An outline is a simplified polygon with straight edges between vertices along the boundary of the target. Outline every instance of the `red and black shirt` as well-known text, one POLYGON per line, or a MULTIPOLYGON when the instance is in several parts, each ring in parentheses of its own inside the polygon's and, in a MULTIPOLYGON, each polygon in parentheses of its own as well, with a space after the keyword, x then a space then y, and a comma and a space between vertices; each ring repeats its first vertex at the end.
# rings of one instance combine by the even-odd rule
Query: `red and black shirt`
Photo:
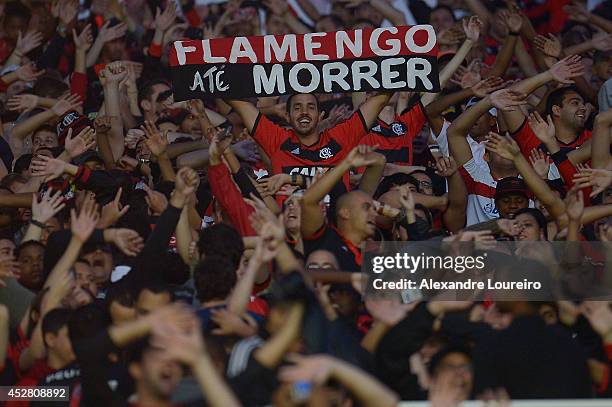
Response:
POLYGON ((334 254, 338 262, 341 271, 360 272, 362 263, 362 255, 361 248, 357 247, 350 241, 342 236, 341 232, 333 225, 326 223, 316 232, 309 236, 304 236, 304 248, 305 256, 308 257, 313 252, 317 250, 326 250, 334 254))
POLYGON ((268 118, 261 114, 257 117, 252 133, 254 140, 260 145, 271 160, 274 174, 282 173, 291 174, 295 173, 310 177, 314 176, 318 170, 336 166, 339 162, 343 160, 368 132, 366 123, 359 109, 347 120, 321 133, 317 142, 309 146, 302 144, 296 133, 291 129, 286 129, 271 122, 268 118))
POLYGON ((412 143, 423 127, 427 119, 425 111, 422 104, 418 101, 413 106, 405 110, 401 115, 397 115, 392 123, 389 124, 379 119, 377 122, 361 143, 371 146, 378 145, 377 151, 385 156, 387 163, 391 163, 401 165, 412 165, 413 159, 413 148, 412 143))

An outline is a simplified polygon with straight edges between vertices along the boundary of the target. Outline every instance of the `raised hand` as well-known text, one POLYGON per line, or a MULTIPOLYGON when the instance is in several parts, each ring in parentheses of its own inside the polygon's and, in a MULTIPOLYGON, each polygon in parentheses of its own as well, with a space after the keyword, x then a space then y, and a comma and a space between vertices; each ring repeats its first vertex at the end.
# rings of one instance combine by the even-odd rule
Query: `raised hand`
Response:
POLYGON ((561 60, 552 66, 549 71, 553 77, 553 79, 560 83, 565 84, 573 84, 574 82, 571 78, 584 75, 584 66, 579 55, 571 55, 561 60))
POLYGON ((72 158, 76 157, 88 150, 94 149, 96 145, 96 135, 94 129, 89 126, 87 126, 79 132, 79 133, 76 137, 72 137, 73 133, 71 128, 69 128, 66 138, 65 143, 65 149, 69 156, 72 158))
POLYGON ((0 287, 6 287, 5 279, 18 279, 20 276, 20 263, 14 259, 5 259, 0 261, 0 287))
POLYGON ((22 56, 26 54, 32 50, 38 47, 42 43, 43 37, 42 33, 37 31, 28 32, 25 36, 22 36, 21 32, 18 33, 18 37, 15 50, 22 56))
POLYGON ((493 92, 500 89, 504 87, 504 82, 502 78, 498 77, 489 77, 482 80, 471 86, 475 96, 483 98, 493 92))
POLYGON ((474 42, 476 42, 478 39, 482 30, 483 24, 481 20, 476 16, 472 16, 467 18, 462 21, 463 31, 465 32, 466 38, 474 42))
POLYGON ((73 236, 83 243, 87 241, 93 232, 99 219, 99 215, 97 205, 95 201, 91 199, 85 199, 80 210, 78 218, 74 209, 71 210, 71 229, 73 236))
POLYGON ((610 306, 611 305, 609 301, 586 301, 581 304, 580 309, 582 313, 588 320, 592 327, 602 338, 608 344, 612 339, 612 310, 610 306))
POLYGON ((520 149, 517 143, 508 135, 504 136, 500 136, 499 134, 493 132, 489 132, 486 142, 485 146, 486 150, 491 151, 497 154, 506 159, 510 160, 514 160, 515 157, 520 154, 520 149))
POLYGON ((111 117, 102 115, 98 115, 94 121, 94 125, 95 133, 98 134, 104 134, 108 133, 111 129, 112 126, 111 117))
POLYGON ((494 107, 498 109, 505 110, 510 110, 518 106, 526 104, 525 98, 527 98, 525 94, 512 89, 505 88, 494 92, 489 96, 490 100, 494 107))
POLYGON ((82 102, 78 94, 70 94, 72 95, 65 96, 59 99, 51 108, 51 109, 56 116, 60 117, 72 110, 76 110, 82 106, 82 102))
POLYGON ((280 368, 279 373, 279 380, 292 383, 299 382, 309 382, 321 385, 325 383, 329 378, 332 372, 333 364, 333 358, 324 354, 319 355, 303 356, 296 354, 291 354, 286 359, 294 364, 292 365, 286 365, 280 368))
POLYGON ((346 159, 349 164, 352 168, 357 168, 371 165, 377 162, 377 158, 373 154, 378 146, 359 145, 354 148, 350 152, 346 159))
POLYGON ((548 36, 536 35, 533 40, 533 44, 539 51, 548 56, 555 58, 557 58, 561 55, 562 49, 561 43, 554 34, 550 33, 549 32, 548 36))
POLYGON ((174 22, 176 18, 176 10, 173 2, 168 2, 167 6, 162 12, 159 7, 156 8, 155 21, 154 19, 156 29, 164 32, 168 30, 174 22))
POLYGON ((182 167, 176 174, 175 188, 175 192, 176 192, 186 197, 193 193, 199 182, 199 177, 196 171, 188 167, 182 167))
POLYGON ((583 191, 576 186, 574 186, 568 191, 565 199, 566 211, 568 218, 573 221, 577 222, 581 221, 584 210, 584 196, 583 191))
POLYGON ((211 312, 211 320, 219 327, 210 331, 214 335, 224 336, 231 335, 237 335, 241 337, 249 337, 257 334, 257 330, 258 328, 257 323, 250 315, 246 314, 240 316, 226 309, 222 308, 220 309, 213 309, 211 312))
POLYGON ((439 45, 451 46, 460 44, 464 39, 466 35, 461 28, 455 26, 450 29, 444 31, 438 35, 437 40, 439 45))
POLYGON ((208 136, 211 141, 209 148, 209 156, 214 157, 218 160, 229 146, 232 141, 232 136, 228 135, 222 139, 220 139, 220 132, 215 129, 208 129, 208 136))
POLYGON ((547 179, 550 166, 550 160, 548 156, 543 152, 539 149, 533 148, 530 153, 529 159, 532 166, 538 175, 543 179, 547 179))
POLYGON ((588 23, 590 14, 584 5, 578 2, 573 1, 571 5, 567 5, 563 7, 563 11, 567 13, 570 19, 576 21, 584 23, 588 23))
POLYGON ((33 176, 46 176, 45 181, 49 181, 59 177, 63 174, 66 164, 63 160, 56 159, 45 156, 38 156, 33 158, 31 164, 31 170, 33 176))
POLYGON ((122 216, 126 214, 130 207, 130 205, 122 206, 120 201, 122 193, 122 189, 121 186, 118 190, 114 200, 108 203, 102 207, 101 216, 98 225, 100 228, 104 228, 109 227, 117 222, 122 216))
POLYGON ((443 157, 439 159, 436 163, 436 174, 447 178, 450 177, 457 172, 458 168, 456 162, 452 156, 447 157, 443 157))
POLYGON ((536 110, 528 115, 528 120, 529 125, 538 139, 547 146, 558 142, 555 136, 555 128, 554 124, 550 115, 547 116, 547 120, 545 121, 536 110))
POLYGON ((398 188, 399 192, 399 200, 401 205, 409 212, 414 212, 415 207, 415 203, 414 196, 412 192, 407 185, 403 185, 398 188))
POLYGON ((504 22, 504 23, 511 32, 520 32, 522 25, 522 16, 518 12, 506 10, 500 11, 500 20, 504 22))
POLYGON ((26 82, 31 82, 42 75, 44 72, 43 70, 39 71, 36 71, 36 67, 33 63, 29 63, 21 66, 14 72, 20 80, 26 82))
POLYGON ((282 186, 290 183, 291 179, 289 175, 280 173, 282 174, 277 174, 270 177, 264 178, 258 181, 259 183, 268 194, 273 195, 278 191, 279 191, 282 186))
POLYGON ((166 150, 169 143, 168 142, 166 134, 163 135, 155 125, 155 124, 149 121, 145 121, 144 125, 140 127, 144 131, 145 137, 145 143, 150 150, 152 154, 158 157, 163 154, 166 150))
POLYGON ((109 19, 100 29, 98 36, 102 42, 106 43, 122 37, 124 36, 128 28, 127 24, 123 23, 118 24, 112 27, 109 27, 111 22, 109 19))
POLYGON ((91 46, 93 42, 93 35, 91 29, 91 24, 88 24, 81 32, 78 36, 74 28, 72 31, 73 40, 76 48, 86 52, 91 46))
POLYGON ((132 150, 135 149, 138 143, 144 136, 144 131, 140 129, 135 129, 135 128, 127 131, 127 133, 125 137, 125 145, 127 148, 132 150))
POLYGON ((394 326, 407 316, 407 314, 414 309, 417 304, 418 303, 402 304, 398 298, 382 298, 373 296, 365 298, 365 305, 367 310, 374 319, 390 327, 394 326))
POLYGON ((181 363, 191 366, 199 360, 198 356, 205 354, 206 350, 204 341, 202 335, 201 325, 198 318, 191 314, 191 318, 189 326, 181 329, 174 324, 172 319, 167 318, 159 319, 159 323, 154 331, 153 342, 156 346, 164 349, 170 359, 175 360, 181 363))
POLYGON ((22 112, 31 110, 35 108, 38 104, 39 98, 37 95, 29 94, 22 94, 11 97, 7 102, 7 106, 9 110, 22 112))
POLYGON ((149 186, 145 185, 143 190, 147 193, 145 200, 151 211, 152 215, 159 215, 167 208, 168 204, 168 200, 164 194, 158 191, 153 190, 149 186))
POLYGON ((137 256, 144 246, 144 241, 137 232, 131 229, 123 228, 117 229, 113 228, 105 230, 104 235, 106 240, 113 243, 123 254, 130 256, 137 256))
POLYGON ((122 81, 127 75, 127 70, 126 66, 123 62, 119 61, 117 62, 113 62, 107 65, 106 68, 101 71, 101 73, 104 72, 104 77, 107 83, 118 83, 122 81))
POLYGON ((612 34, 608 33, 601 33, 593 36, 592 43, 593 47, 597 50, 606 52, 612 50, 612 34))
POLYGON ((460 66, 455 73, 450 81, 458 85, 463 89, 467 89, 472 87, 481 81, 480 66, 480 61, 474 59, 467 68, 460 66))
POLYGON ((605 169, 593 169, 587 167, 575 174, 573 179, 575 184, 580 188, 592 187, 592 191, 589 197, 594 197, 607 189, 612 183, 612 171, 605 169))
POLYGON ((78 12, 79 6, 79 2, 75 0, 66 0, 64 1, 60 0, 57 4, 59 4, 58 16, 60 21, 60 24, 66 27, 70 26, 76 18, 78 12))
POLYGON ((48 188, 39 202, 37 195, 33 195, 32 206, 32 219, 38 222, 42 223, 46 222, 65 207, 62 192, 61 190, 57 190, 55 194, 52 195, 52 190, 48 188))

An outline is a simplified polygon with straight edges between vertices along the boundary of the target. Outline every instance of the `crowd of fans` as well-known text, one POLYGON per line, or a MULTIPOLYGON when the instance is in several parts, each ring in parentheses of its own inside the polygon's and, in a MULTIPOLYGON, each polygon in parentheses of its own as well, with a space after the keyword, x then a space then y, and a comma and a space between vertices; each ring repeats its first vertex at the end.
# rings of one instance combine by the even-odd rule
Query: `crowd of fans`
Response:
MULTIPOLYGON (((71 406, 269 405, 288 406, 393 406, 400 400, 430 400, 435 407, 452 407, 467 399, 587 398, 612 396, 612 309, 609 301, 459 300, 406 301, 398 296, 363 296, 362 247, 383 241, 496 242, 610 242, 612 238, 612 73, 612 2, 551 0, 264 0, 260 1, 126 0, 0 0, 0 386, 68 386, 71 406), (440 94, 387 93, 298 94, 249 100, 174 100, 168 65, 168 52, 175 40, 364 29, 411 24, 431 24, 437 33, 440 94)), ((597 285, 610 282, 610 249, 600 260, 597 285)), ((524 246, 520 256, 547 262, 524 246)), ((29 405, 28 400, 12 400, 6 405, 29 405)))

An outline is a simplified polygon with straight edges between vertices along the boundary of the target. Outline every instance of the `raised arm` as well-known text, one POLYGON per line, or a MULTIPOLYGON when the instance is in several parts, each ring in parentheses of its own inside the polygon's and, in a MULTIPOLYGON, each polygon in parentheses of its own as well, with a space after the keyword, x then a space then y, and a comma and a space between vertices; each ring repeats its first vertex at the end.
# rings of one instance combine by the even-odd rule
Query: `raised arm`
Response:
POLYGON ((236 111, 241 118, 244 124, 251 135, 254 129, 255 123, 260 113, 259 111, 252 103, 244 101, 238 100, 228 100, 227 102, 231 107, 232 109, 236 111))
POLYGON ((361 105, 359 109, 361 113, 365 123, 367 129, 370 129, 375 123, 379 114, 382 110, 387 104, 393 93, 380 93, 376 95, 371 97, 365 102, 361 105))
POLYGON ((123 122, 121 117, 119 95, 119 84, 127 75, 127 69, 122 62, 113 62, 100 72, 100 80, 103 86, 104 91, 104 105, 106 109, 106 114, 111 120, 111 129, 108 135, 109 141, 113 154, 114 161, 123 156, 124 146, 123 122))

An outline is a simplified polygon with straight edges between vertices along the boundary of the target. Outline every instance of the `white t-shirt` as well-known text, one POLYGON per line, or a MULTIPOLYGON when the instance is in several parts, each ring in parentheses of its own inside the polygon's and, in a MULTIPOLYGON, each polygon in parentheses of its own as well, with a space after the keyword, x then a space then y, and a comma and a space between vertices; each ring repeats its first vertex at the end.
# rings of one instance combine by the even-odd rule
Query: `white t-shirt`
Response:
POLYGON ((463 178, 467 188, 468 193, 466 213, 466 226, 470 226, 479 223, 499 218, 499 214, 495 204, 495 196, 497 181, 491 176, 489 168, 486 164, 480 165, 472 158, 463 165, 459 170, 463 178))
MULTIPOLYGON (((441 154, 446 157, 450 156, 448 141, 447 130, 451 123, 445 119, 440 133, 437 137, 436 137, 431 129, 432 138, 435 140, 440 149, 441 154)), ((472 155, 476 164, 481 165, 488 165, 484 159, 485 148, 484 143, 480 143, 475 140, 468 134, 467 140, 472 152, 472 155)))

